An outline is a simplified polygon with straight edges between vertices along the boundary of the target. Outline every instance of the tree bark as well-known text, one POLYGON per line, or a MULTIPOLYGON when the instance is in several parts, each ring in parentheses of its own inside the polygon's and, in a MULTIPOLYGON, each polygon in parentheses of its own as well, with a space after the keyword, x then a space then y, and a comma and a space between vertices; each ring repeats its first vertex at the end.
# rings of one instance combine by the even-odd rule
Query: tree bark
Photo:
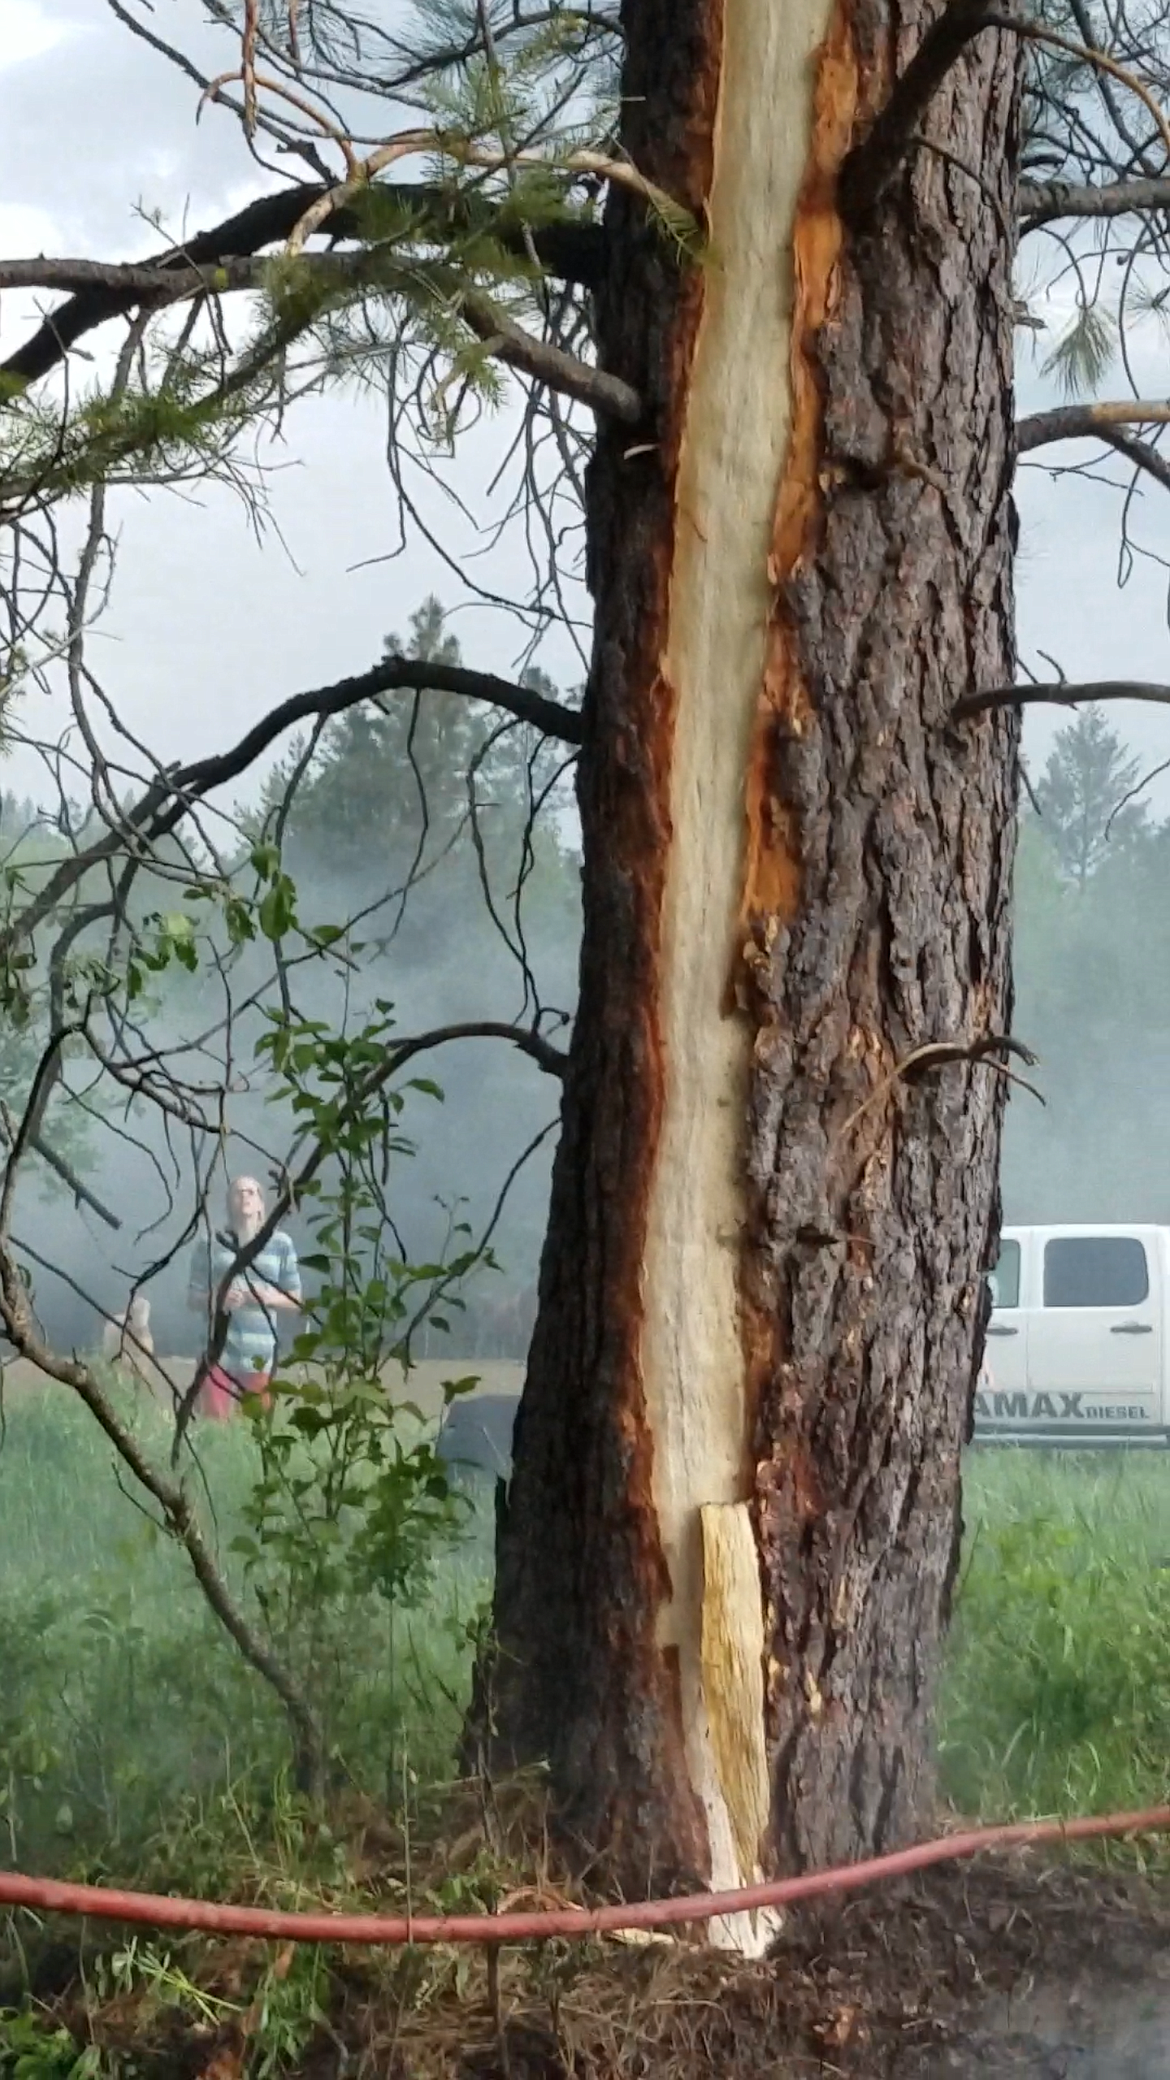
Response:
POLYGON ((579 778, 585 865, 581 988, 513 1480, 498 1534, 495 1657, 480 1686, 498 1760, 547 1759, 564 1822, 629 1891, 750 1877, 888 1849, 922 1824, 931 1800, 931 1703, 959 1533, 959 1464, 983 1337, 982 1273, 995 1246, 1003 1081, 984 1063, 899 1075, 912 1048, 1006 1031, 1018 719, 1005 710, 950 724, 960 694, 1013 680, 1010 534, 1015 50, 987 32, 957 61, 921 126, 948 156, 916 146, 863 233, 846 236, 835 209, 835 174, 914 52, 935 10, 923 1, 625 0, 624 144, 640 168, 707 221, 713 250, 703 267, 679 272, 660 235, 620 193, 609 202, 610 273, 597 305, 601 360, 648 401, 645 428, 601 431, 587 493, 595 640, 579 778))

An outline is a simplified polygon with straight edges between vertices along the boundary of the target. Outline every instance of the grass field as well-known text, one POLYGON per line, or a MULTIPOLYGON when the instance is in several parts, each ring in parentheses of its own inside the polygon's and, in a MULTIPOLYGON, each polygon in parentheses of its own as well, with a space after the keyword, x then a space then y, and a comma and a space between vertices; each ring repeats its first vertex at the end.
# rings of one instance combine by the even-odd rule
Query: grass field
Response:
POLYGON ((1072 1454, 984 1448, 968 1455, 965 1477, 965 1548, 942 1692, 940 1737, 943 1785, 961 1811, 992 1817, 1140 1807, 1164 1801, 1170 1784, 1170 1454, 1148 1451, 1072 1454))
MULTIPOLYGON (((0 1860, 32 1867, 132 1868, 159 1849, 159 1834, 195 1840, 201 1818, 226 1800, 243 1814, 271 1804, 287 1748, 283 1716, 265 1686, 248 1670, 193 1586, 187 1557, 160 1533, 115 1472, 112 1452, 85 1409, 54 1382, 21 1383, 5 1396, 0 1468, 0 1860)), ((425 1609, 392 1617, 379 1597, 357 1595, 335 1608, 317 1660, 318 1705, 328 1725, 341 1777, 377 1798, 398 1792, 410 1773, 432 1778, 450 1768, 464 1706, 469 1660, 468 1632, 490 1584, 490 1512, 482 1495, 456 1551, 446 1554, 425 1609)), ((248 1423, 200 1426, 198 1446, 209 1540, 238 1592, 243 1586, 240 1563, 230 1551, 258 1462, 248 1423)), ((158 1462, 165 1464, 171 1427, 149 1396, 121 1397, 158 1462)), ((424 1404, 434 1382, 418 1383, 424 1404)))
MULTIPOLYGON (((48 1384, 7 1396, 0 1464, 0 1859, 27 1868, 71 1867, 128 1874, 159 1862, 192 1878, 189 1862, 210 1813, 270 1805, 285 1749, 282 1716, 194 1594, 185 1561, 118 1486, 108 1448, 66 1390, 48 1384)), ((1170 1459, 1151 1454, 1073 1456, 982 1450, 968 1459, 965 1552, 939 1711, 943 1792, 962 1813, 987 1817, 1148 1804, 1164 1797, 1170 1775, 1170 1566, 1170 1459)), ((424 1608, 391 1621, 384 1605, 366 1597, 333 1613, 338 1636, 324 1657, 339 1767, 354 1785, 378 1798, 450 1771, 470 1667, 469 1630, 490 1582, 490 1505, 485 1491, 458 1550, 445 1556, 424 1608)), ((247 1424, 200 1432, 211 1528, 225 1566, 256 1461, 247 1424)), ((158 1411, 143 1401, 136 1419, 164 1454, 167 1432, 158 1411)), ((512 1384, 516 1369, 493 1368, 492 1386, 512 1384)))

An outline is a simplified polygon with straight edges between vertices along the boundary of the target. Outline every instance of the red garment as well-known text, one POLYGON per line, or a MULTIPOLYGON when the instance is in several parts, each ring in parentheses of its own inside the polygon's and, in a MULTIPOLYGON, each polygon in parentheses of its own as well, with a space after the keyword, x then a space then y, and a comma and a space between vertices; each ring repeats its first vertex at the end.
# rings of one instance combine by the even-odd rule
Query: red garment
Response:
POLYGON ((271 1398, 268 1391, 271 1374, 252 1371, 243 1377, 232 1376, 217 1364, 210 1368, 203 1385, 201 1401, 202 1413, 211 1420, 222 1421, 228 1420, 236 1413, 245 1394, 258 1394, 265 1409, 271 1406, 271 1398))

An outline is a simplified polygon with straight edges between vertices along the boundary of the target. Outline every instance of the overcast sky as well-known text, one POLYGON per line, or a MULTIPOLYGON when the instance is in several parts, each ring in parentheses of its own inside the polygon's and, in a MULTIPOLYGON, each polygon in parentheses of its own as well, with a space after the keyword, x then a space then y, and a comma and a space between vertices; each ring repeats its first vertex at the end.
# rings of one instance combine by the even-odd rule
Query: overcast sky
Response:
MULTIPOLYGON (((130 724, 168 760, 222 746, 279 697, 367 668, 428 589, 454 605, 458 585, 425 544, 413 539, 398 561, 386 561, 397 539, 395 507, 384 461, 384 423, 377 408, 346 395, 299 408, 267 461, 280 466, 270 496, 277 533, 258 546, 238 500, 214 486, 179 495, 119 495, 120 570, 112 608, 94 639, 93 660, 130 724)), ((0 249, 8 257, 44 252, 131 259, 157 249, 159 236, 134 213, 139 207, 163 212, 169 232, 206 227, 268 185, 248 157, 234 116, 212 106, 196 126, 194 87, 116 21, 101 0, 0 0, 0 249)), ((1072 678, 1135 676, 1170 681, 1166 570, 1140 559, 1124 592, 1116 586, 1120 493, 1024 469, 1018 484, 1024 551, 1018 573, 1021 654, 1039 669, 1038 647, 1054 653, 1072 678)), ((197 0, 129 0, 145 23, 221 67, 232 62, 222 37, 205 42, 197 0)), ((469 662, 510 671, 523 637, 502 613, 478 609, 455 622, 469 662)), ((1130 743, 1150 763, 1170 756, 1170 711, 1128 704, 1114 716, 1130 743)), ((1152 488, 1142 496, 1141 539, 1170 561, 1170 497, 1152 488)), ((472 442, 462 465, 466 486, 478 493, 506 431, 498 423, 472 442)), ((483 571, 500 590, 527 591, 527 563, 518 539, 483 571)), ((1154 396, 1170 394, 1164 340, 1151 328, 1139 379, 1154 396)), ((27 300, 8 295, 0 312, 0 352, 11 351, 26 327, 27 300)), ((1027 335, 1022 336, 1020 407, 1025 411, 1041 400, 1027 335)), ((551 643, 544 661, 566 683, 581 676, 569 644, 551 643)), ((1058 719, 1031 717, 1027 735, 1032 760, 1039 763, 1058 719)), ((5 774, 9 785, 41 789, 24 758, 5 774)), ((1163 782, 1151 794, 1160 815, 1170 813, 1170 784, 1163 782)), ((1048 450, 1046 461, 1070 463, 1075 449, 1048 450)))

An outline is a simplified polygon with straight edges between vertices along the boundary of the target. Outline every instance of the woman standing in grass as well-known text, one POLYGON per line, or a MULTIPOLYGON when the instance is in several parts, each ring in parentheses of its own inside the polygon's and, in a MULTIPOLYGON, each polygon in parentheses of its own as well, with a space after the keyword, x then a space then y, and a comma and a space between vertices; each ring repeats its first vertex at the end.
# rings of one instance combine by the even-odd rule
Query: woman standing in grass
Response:
MULTIPOLYGON (((276 1359, 278 1315, 299 1312, 302 1290, 295 1248, 288 1234, 277 1228, 245 1269, 233 1276, 221 1301, 229 1322, 221 1353, 210 1368, 203 1388, 202 1411, 214 1420, 226 1420, 246 1393, 258 1393, 267 1407, 267 1390, 276 1359)), ((225 1279, 230 1277, 240 1251, 257 1235, 267 1219, 263 1191, 255 1179, 241 1176, 230 1183, 227 1198, 228 1227, 197 1247, 191 1266, 189 1304, 206 1317, 209 1337, 213 1329, 216 1300, 225 1279)))

